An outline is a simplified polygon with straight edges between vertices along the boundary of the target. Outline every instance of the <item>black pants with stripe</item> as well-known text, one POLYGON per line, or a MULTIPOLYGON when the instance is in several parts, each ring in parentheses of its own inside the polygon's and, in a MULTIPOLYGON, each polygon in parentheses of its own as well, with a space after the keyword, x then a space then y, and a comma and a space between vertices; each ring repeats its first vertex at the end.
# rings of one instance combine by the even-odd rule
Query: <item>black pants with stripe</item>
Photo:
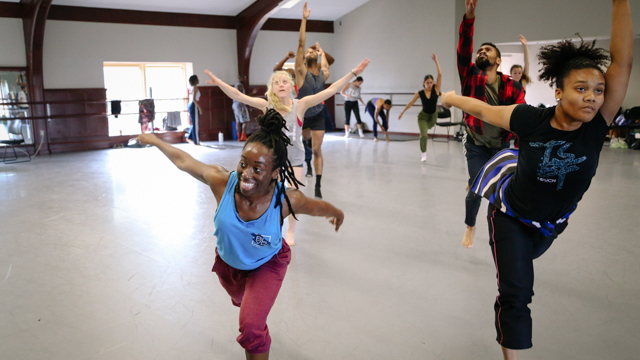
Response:
MULTIPOLYGON (((542 255, 551 245, 557 236, 545 236, 536 228, 528 226, 519 220, 500 211, 490 203, 487 215, 491 248, 497 273, 497 281, 499 293, 494 306, 495 314, 495 325, 497 333, 497 341, 503 346, 510 349, 527 349, 532 347, 532 320, 528 304, 532 302, 534 277, 533 260, 542 255)), ((567 221, 556 226, 559 235, 567 227, 567 221)))

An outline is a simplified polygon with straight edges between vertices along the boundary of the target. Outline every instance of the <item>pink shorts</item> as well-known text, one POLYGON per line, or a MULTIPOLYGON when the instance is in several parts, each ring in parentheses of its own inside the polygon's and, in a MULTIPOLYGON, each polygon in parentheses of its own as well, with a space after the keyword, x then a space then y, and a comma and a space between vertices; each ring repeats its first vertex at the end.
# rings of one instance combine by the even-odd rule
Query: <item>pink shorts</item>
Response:
POLYGON ((285 276, 288 265, 291 260, 291 250, 283 238, 281 250, 266 263, 253 270, 238 270, 228 265, 220 258, 216 248, 216 257, 212 271, 217 273, 220 282, 231 298, 233 305, 240 307, 239 326, 240 335, 236 338, 238 342, 249 354, 261 354, 266 352, 270 349, 271 339, 266 322, 267 317, 275 301, 285 276))

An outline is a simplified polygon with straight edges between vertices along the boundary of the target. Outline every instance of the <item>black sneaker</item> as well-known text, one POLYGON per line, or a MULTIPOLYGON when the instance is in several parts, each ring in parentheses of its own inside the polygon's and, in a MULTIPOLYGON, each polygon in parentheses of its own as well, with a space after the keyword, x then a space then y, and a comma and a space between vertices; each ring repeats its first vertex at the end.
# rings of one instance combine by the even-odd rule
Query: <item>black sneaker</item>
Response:
POLYGON ((315 198, 322 199, 322 197, 321 188, 319 187, 315 187, 315 198))

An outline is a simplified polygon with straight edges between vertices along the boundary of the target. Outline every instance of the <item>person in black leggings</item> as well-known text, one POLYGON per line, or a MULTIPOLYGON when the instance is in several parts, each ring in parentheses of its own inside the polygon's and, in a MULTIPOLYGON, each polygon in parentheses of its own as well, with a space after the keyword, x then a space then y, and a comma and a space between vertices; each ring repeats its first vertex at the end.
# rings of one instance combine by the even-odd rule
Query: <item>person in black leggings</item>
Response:
POLYGON ((494 306, 497 337, 505 359, 518 359, 518 350, 531 348, 532 320, 528 305, 532 300, 534 279, 533 260, 542 255, 567 226, 569 217, 589 187, 598 166, 599 156, 609 129, 626 95, 633 61, 633 32, 629 0, 613 0, 613 16, 610 48, 611 62, 604 73, 609 59, 605 50, 595 47, 595 42, 575 44, 570 40, 543 47, 537 59, 542 66, 539 78, 556 86, 555 93, 558 106, 542 109, 525 104, 505 106, 492 106, 479 100, 456 95, 453 91, 442 95, 442 104, 447 107, 454 106, 491 124, 513 132, 519 137, 520 148, 503 150, 491 159, 481 170, 470 190, 489 199, 488 219, 490 242, 497 273, 499 295, 494 306))
POLYGON ((345 98, 344 106, 345 110, 345 138, 349 137, 351 111, 354 113, 357 123, 359 135, 362 139, 364 137, 358 102, 359 100, 364 106, 365 104, 360 95, 361 91, 361 86, 363 82, 363 78, 359 76, 349 84, 347 84, 341 93, 345 98))

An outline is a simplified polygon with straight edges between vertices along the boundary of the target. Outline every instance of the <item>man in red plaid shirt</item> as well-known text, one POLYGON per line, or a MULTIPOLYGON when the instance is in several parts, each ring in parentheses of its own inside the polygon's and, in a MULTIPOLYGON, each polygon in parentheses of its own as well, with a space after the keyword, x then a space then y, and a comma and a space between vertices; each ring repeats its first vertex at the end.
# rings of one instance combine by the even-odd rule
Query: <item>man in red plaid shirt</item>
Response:
MULTIPOLYGON (((509 76, 497 71, 501 61, 500 52, 493 43, 483 43, 477 51, 475 65, 472 60, 473 40, 476 0, 465 0, 466 12, 459 31, 459 41, 457 51, 457 65, 462 87, 461 91, 462 95, 474 98, 485 102, 491 105, 508 105, 524 103, 524 92, 520 83, 514 80, 509 76)), ((508 147, 510 134, 504 130, 465 113, 464 117, 466 134, 463 138, 464 151, 467 162, 470 185, 484 164, 501 150, 508 147)), ((466 208, 465 223, 467 227, 463 241, 463 246, 468 248, 472 246, 475 233, 475 222, 482 198, 476 194, 468 193, 465 202, 466 208)))

